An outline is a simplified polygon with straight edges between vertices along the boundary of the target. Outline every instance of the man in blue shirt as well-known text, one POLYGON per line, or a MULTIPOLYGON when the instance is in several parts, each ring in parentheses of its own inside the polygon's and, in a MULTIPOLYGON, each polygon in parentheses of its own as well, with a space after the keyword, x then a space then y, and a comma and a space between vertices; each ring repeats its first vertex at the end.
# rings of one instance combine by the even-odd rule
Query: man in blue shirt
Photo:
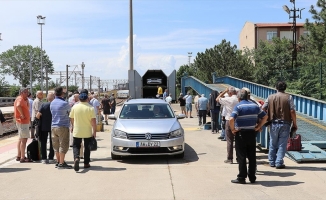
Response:
POLYGON ((52 136, 53 149, 54 149, 56 155, 57 161, 56 167, 59 169, 71 169, 72 167, 71 165, 67 165, 64 159, 65 159, 65 155, 67 152, 69 148, 69 132, 70 120, 69 116, 70 108, 71 108, 68 102, 66 102, 64 98, 65 94, 62 87, 57 87, 55 90, 55 99, 51 102, 50 107, 52 118, 51 128, 52 136))
POLYGON ((198 100, 197 108, 199 112, 199 126, 201 126, 203 121, 203 124, 206 124, 206 118, 208 107, 208 100, 204 95, 203 93, 200 98, 198 100))
POLYGON ((239 103, 235 106, 233 111, 229 122, 232 133, 235 135, 235 146, 237 158, 239 165, 239 173, 236 179, 230 182, 235 183, 245 184, 247 182, 245 180, 247 176, 252 184, 256 181, 255 171, 256 173, 256 134, 266 122, 268 117, 264 111, 259 108, 259 106, 249 101, 248 100, 248 92, 243 88, 238 95, 239 103), (249 169, 247 172, 246 157, 249 161, 249 169), (257 124, 257 119, 260 119, 259 123, 257 124))

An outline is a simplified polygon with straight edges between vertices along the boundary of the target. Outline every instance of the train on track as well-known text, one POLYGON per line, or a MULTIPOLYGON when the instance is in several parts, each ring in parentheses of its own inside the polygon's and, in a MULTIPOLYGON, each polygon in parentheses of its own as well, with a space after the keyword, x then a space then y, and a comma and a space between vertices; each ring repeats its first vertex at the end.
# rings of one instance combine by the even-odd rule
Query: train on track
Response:
POLYGON ((0 107, 11 106, 15 105, 14 104, 14 100, 15 102, 16 97, 0 97, 0 107))

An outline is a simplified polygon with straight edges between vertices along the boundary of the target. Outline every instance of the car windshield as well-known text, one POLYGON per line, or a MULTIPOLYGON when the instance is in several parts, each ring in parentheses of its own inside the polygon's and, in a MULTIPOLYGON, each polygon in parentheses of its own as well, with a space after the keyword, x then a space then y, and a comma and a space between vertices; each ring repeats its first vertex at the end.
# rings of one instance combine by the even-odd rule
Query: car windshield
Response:
POLYGON ((122 119, 156 119, 169 118, 173 118, 175 117, 173 111, 169 105, 167 104, 125 104, 121 110, 119 118, 122 119))

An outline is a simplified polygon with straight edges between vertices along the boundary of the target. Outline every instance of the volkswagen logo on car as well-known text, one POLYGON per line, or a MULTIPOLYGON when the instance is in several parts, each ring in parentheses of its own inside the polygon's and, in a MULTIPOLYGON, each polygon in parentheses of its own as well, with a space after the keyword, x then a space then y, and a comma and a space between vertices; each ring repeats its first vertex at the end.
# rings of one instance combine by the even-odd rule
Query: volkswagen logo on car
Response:
POLYGON ((145 135, 145 139, 150 140, 151 138, 151 134, 150 133, 146 133, 145 135))

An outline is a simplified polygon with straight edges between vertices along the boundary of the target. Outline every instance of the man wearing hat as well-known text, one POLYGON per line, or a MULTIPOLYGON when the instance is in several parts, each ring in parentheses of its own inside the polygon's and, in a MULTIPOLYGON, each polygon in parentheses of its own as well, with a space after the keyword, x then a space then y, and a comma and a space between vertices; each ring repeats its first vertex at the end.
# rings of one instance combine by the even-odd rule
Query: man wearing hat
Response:
POLYGON ((84 168, 89 168, 90 166, 89 161, 90 163, 90 150, 88 147, 92 137, 96 137, 96 118, 94 110, 94 107, 89 104, 87 100, 88 100, 88 91, 84 88, 79 95, 80 103, 79 103, 72 107, 69 117, 72 125, 71 131, 73 134, 73 143, 74 165, 74 170, 79 172, 79 167, 80 157, 84 157, 84 168), (84 144, 85 148, 84 155, 80 155, 80 151, 82 139, 84 140, 84 144))

